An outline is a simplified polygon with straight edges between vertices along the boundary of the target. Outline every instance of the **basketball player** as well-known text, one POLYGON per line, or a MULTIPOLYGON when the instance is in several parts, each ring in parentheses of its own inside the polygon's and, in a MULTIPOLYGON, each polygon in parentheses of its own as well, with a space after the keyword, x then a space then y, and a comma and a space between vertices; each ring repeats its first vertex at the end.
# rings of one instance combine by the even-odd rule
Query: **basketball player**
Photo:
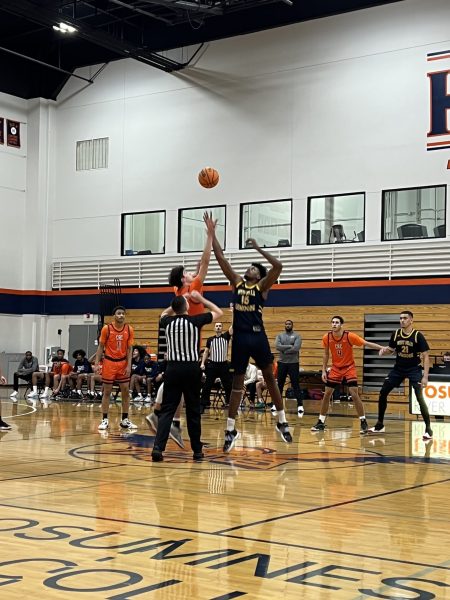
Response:
MULTIPOLYGON (((3 420, 1 416, 1 400, 0 403, 0 431, 7 431, 12 429, 12 427, 4 421, 3 420)), ((0 369, 0 383, 1 385, 5 385, 7 383, 6 379, 2 374, 0 369)))
POLYGON ((102 378, 103 387, 102 406, 102 420, 97 429, 106 431, 109 427, 108 413, 111 394, 114 382, 119 384, 122 400, 122 417, 120 423, 120 427, 125 430, 138 428, 128 419, 129 399, 129 385, 131 369, 132 348, 134 341, 134 332, 132 327, 124 322, 126 310, 123 306, 117 306, 113 311, 114 321, 102 328, 95 360, 95 372, 99 371, 99 364, 103 355, 102 378))
POLYGON ((398 386, 407 378, 415 393, 425 425, 424 441, 431 440, 433 436, 428 408, 423 396, 423 389, 428 385, 429 365, 429 346, 423 334, 413 327, 413 312, 406 310, 400 314, 400 328, 393 332, 388 345, 380 354, 396 354, 396 360, 393 368, 385 380, 379 394, 378 411, 378 421, 369 431, 369 433, 385 433, 384 417, 387 406, 387 400, 389 393, 398 386), (421 365, 421 354, 423 358, 423 372, 421 365))
POLYGON ((245 374, 250 358, 253 358, 262 373, 272 399, 276 406, 278 419, 276 429, 286 443, 292 443, 292 437, 287 423, 281 395, 273 374, 273 357, 264 327, 262 315, 263 307, 271 287, 277 281, 282 269, 281 262, 264 250, 253 239, 248 242, 271 264, 269 272, 261 263, 252 263, 242 278, 235 272, 225 257, 215 234, 216 222, 206 212, 204 218, 209 234, 213 235, 213 249, 217 260, 224 274, 231 283, 233 291, 233 332, 231 362, 234 373, 223 451, 229 453, 240 435, 235 426, 235 420, 241 399, 245 374))
POLYGON ((325 384, 325 391, 321 403, 319 419, 310 431, 316 432, 325 430, 325 420, 328 412, 330 399, 336 387, 342 384, 344 378, 347 384, 349 392, 360 420, 360 434, 368 433, 368 426, 365 415, 364 406, 359 395, 358 388, 356 367, 353 355, 353 346, 361 347, 366 346, 380 351, 384 348, 380 345, 367 341, 356 334, 343 329, 344 319, 340 316, 334 316, 331 321, 331 331, 323 336, 322 341, 324 352, 322 374, 322 379, 325 384), (332 367, 328 373, 327 369, 330 353, 332 358, 332 367))
MULTIPOLYGON (((191 296, 193 290, 203 295, 203 284, 206 277, 209 265, 212 246, 212 233, 207 230, 207 237, 202 255, 196 273, 186 271, 183 265, 173 267, 169 274, 169 284, 173 286, 174 292, 176 296, 184 296, 188 301, 188 316, 194 316, 199 315, 204 313, 204 305, 191 296)), ((183 404, 183 398, 182 398, 175 414, 170 432, 170 437, 182 448, 184 448, 180 417, 183 404)), ((154 408, 154 412, 146 417, 147 422, 150 428, 156 433, 158 426, 158 420, 160 412, 163 392, 162 388, 157 396, 154 408)), ((204 220, 208 213, 204 212, 204 220)))

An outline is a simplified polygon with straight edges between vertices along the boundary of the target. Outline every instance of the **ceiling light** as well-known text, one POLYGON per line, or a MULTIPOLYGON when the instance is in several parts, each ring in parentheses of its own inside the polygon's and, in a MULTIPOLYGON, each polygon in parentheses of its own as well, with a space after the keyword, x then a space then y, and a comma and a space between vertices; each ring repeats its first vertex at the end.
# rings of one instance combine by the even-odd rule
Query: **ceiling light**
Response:
POLYGON ((60 21, 59 25, 53 25, 53 29, 56 31, 60 31, 62 33, 73 33, 77 31, 74 27, 70 25, 60 21))

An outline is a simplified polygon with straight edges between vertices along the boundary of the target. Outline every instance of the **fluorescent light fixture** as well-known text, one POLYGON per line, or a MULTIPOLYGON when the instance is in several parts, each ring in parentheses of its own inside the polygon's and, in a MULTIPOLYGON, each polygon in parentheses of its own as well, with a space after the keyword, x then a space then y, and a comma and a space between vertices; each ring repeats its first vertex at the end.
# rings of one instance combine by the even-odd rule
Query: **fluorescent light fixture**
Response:
POLYGON ((63 22, 60 22, 59 25, 53 25, 53 29, 62 33, 73 33, 77 31, 74 27, 63 22))

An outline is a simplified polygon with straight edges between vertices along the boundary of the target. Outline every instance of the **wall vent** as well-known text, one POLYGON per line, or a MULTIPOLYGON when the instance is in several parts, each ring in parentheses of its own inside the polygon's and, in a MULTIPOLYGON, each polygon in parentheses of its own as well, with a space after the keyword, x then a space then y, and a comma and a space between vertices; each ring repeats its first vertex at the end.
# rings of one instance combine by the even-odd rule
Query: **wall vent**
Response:
POLYGON ((109 137, 95 139, 78 141, 76 142, 76 171, 86 170, 101 169, 108 167, 109 151, 109 137))

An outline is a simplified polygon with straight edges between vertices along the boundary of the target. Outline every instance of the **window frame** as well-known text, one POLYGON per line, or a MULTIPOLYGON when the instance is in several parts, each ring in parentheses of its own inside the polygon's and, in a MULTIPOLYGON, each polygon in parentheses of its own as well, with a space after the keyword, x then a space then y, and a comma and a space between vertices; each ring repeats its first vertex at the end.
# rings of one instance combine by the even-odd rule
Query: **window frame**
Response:
POLYGON ((428 189, 444 188, 444 219, 445 231, 447 227, 447 184, 438 184, 436 185, 415 186, 396 188, 382 189, 381 194, 381 235, 380 240, 382 243, 405 242, 416 240, 445 240, 447 236, 441 237, 430 236, 426 237, 409 237, 405 240, 401 239, 385 239, 385 194, 389 192, 393 192, 428 189))
MULTIPOLYGON (((178 209, 178 225, 177 252, 180 254, 191 254, 200 252, 204 251, 202 247, 200 250, 181 250, 181 234, 182 216, 182 212, 188 210, 201 210, 204 212, 210 209, 225 208, 225 217, 223 225, 224 227, 224 237, 223 250, 227 249, 226 248, 227 222, 227 204, 218 204, 220 205, 196 206, 189 206, 178 209)), ((206 239, 206 233, 205 235, 205 241, 206 239)))
MULTIPOLYGON (((292 239, 292 232, 293 204, 293 198, 281 198, 283 199, 265 200, 257 201, 240 203, 239 230, 239 249, 244 250, 250 248, 245 248, 244 244, 245 240, 242 239, 243 229, 243 214, 244 206, 255 204, 262 204, 284 202, 290 202, 290 242, 288 246, 260 246, 263 248, 287 248, 293 246, 292 239)), ((255 240, 259 243, 257 239, 255 240)))
POLYGON ((163 252, 152 252, 150 256, 157 255, 162 255, 166 253, 166 237, 167 211, 163 209, 164 210, 147 211, 129 212, 125 213, 121 213, 121 256, 126 256, 127 258, 134 257, 139 257, 146 256, 141 254, 126 255, 124 246, 125 234, 125 218, 130 215, 151 214, 159 213, 163 214, 164 222, 163 230, 164 230, 163 248, 163 252))
POLYGON ((311 200, 330 197, 337 198, 335 197, 363 195, 363 224, 364 240, 349 240, 348 242, 363 244, 366 242, 366 191, 359 191, 357 192, 348 192, 336 194, 325 194, 310 196, 307 197, 307 221, 306 244, 308 246, 320 247, 330 245, 334 245, 337 243, 328 241, 320 244, 311 244, 311 200))

